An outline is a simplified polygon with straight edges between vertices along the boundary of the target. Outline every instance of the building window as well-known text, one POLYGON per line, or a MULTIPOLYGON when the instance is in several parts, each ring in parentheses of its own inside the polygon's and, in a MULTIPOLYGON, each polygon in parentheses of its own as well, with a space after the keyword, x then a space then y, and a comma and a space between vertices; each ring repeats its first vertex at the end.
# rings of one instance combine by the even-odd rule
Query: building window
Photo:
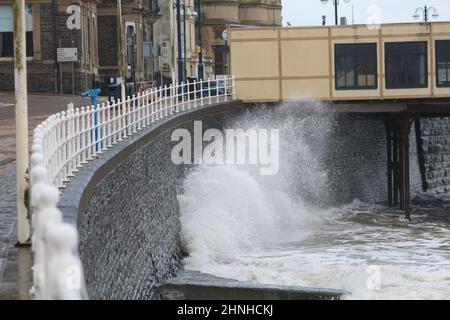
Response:
POLYGON ((368 44, 335 44, 335 63, 336 85, 336 90, 348 90, 377 89, 377 43, 370 43, 368 44))
POLYGON ((386 58, 385 62, 386 86, 387 89, 420 88, 428 87, 428 76, 427 53, 427 42, 403 42, 385 43, 385 54, 386 58))
POLYGON ((450 40, 441 40, 436 42, 436 68, 437 72, 436 75, 436 79, 437 87, 450 87, 450 40))
MULTIPOLYGON (((13 57, 14 55, 13 26, 13 10, 12 5, 0 5, 0 58, 5 57, 13 57)), ((33 56, 33 29, 32 6, 30 5, 26 5, 26 53, 27 57, 33 56)))

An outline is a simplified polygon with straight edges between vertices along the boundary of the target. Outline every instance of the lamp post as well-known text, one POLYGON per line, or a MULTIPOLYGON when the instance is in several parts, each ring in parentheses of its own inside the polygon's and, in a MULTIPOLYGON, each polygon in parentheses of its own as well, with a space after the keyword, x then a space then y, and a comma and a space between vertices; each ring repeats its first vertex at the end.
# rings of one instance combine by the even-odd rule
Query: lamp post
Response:
POLYGON ((184 29, 184 73, 187 78, 187 13, 188 11, 188 15, 195 17, 197 16, 197 14, 194 10, 194 8, 190 6, 186 6, 186 0, 185 0, 183 4, 182 3, 183 9, 184 29))
POLYGON ((432 18, 436 19, 440 16, 439 15, 437 11, 434 7, 428 7, 426 4, 423 8, 421 7, 417 8, 414 15, 413 14, 413 18, 417 20, 419 19, 422 14, 423 16, 424 22, 426 23, 429 21, 430 17, 430 12, 432 17, 432 18))
POLYGON ((126 68, 125 37, 125 33, 123 25, 122 10, 121 0, 117 0, 117 9, 118 31, 119 55, 118 53, 119 59, 119 72, 121 80, 121 100, 126 99, 126 89, 125 85, 126 73, 127 72, 126 68))
POLYGON ((27 180, 28 160, 28 113, 27 90, 27 64, 26 59, 25 0, 14 0, 13 6, 14 20, 14 50, 15 72, 15 106, 16 128, 16 169, 17 211, 18 245, 25 245, 29 243, 30 239, 30 232, 29 217, 27 205, 26 193, 28 186, 27 180))
MULTIPOLYGON (((333 4, 335 8, 335 24, 338 25, 339 25, 338 8, 339 4, 339 0, 333 0, 333 4)), ((322 4, 328 4, 329 0, 321 0, 322 4)), ((351 1, 349 0, 345 0, 343 1, 347 3, 351 1)))
POLYGON ((176 8, 177 31, 177 58, 178 76, 178 80, 180 83, 184 81, 184 76, 183 63, 182 52, 181 31, 181 2, 180 0, 176 0, 175 6, 176 8))
POLYGON ((197 0, 197 5, 198 19, 197 23, 198 29, 198 44, 200 49, 199 54, 198 76, 199 80, 203 80, 204 76, 203 55, 202 42, 202 25, 203 21, 202 12, 202 0, 197 0))

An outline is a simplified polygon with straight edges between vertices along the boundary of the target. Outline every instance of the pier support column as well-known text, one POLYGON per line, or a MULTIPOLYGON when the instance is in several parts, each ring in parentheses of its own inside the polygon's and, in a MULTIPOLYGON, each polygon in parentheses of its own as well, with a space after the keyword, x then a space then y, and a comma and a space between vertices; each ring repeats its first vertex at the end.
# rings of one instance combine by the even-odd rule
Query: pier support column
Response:
POLYGON ((400 169, 400 163, 399 159, 401 142, 400 139, 400 127, 398 122, 396 118, 392 119, 386 119, 385 124, 387 139, 387 180, 388 184, 387 188, 388 192, 388 207, 399 207, 401 204, 399 197, 400 193, 401 177, 402 172, 400 169))
POLYGON ((393 204, 393 161, 392 142, 392 138, 393 132, 392 127, 389 122, 385 124, 386 129, 387 143, 387 163, 388 185, 388 207, 392 208, 393 204))
POLYGON ((387 139, 387 170, 388 207, 395 207, 405 211, 405 215, 407 219, 410 219, 410 200, 410 180, 409 145, 410 121, 409 116, 406 114, 399 117, 395 116, 386 120, 385 123, 387 139))
POLYGON ((411 199, 410 192, 410 175, 409 142, 410 124, 410 120, 408 115, 403 115, 400 121, 400 131, 402 143, 402 156, 401 158, 403 175, 402 173, 402 183, 403 203, 403 207, 405 214, 406 219, 410 220, 411 199))

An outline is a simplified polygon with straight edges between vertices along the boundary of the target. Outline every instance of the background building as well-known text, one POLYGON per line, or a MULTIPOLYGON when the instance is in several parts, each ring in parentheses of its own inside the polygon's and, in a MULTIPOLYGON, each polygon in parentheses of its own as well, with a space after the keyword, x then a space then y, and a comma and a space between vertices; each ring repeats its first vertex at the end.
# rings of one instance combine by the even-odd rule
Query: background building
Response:
POLYGON ((202 0, 204 17, 203 18, 203 46, 206 57, 211 63, 205 65, 206 69, 212 69, 212 72, 217 75, 228 73, 228 46, 227 42, 224 38, 224 32, 229 25, 258 26, 282 26, 282 20, 281 11, 282 9, 281 0, 202 0))
MULTIPOLYGON (((122 9, 123 23, 125 30, 125 35, 127 72, 126 79, 129 90, 137 82, 151 84, 154 80, 155 76, 153 48, 153 25, 160 17, 160 8, 157 0, 122 0, 122 9)), ((99 52, 99 80, 103 89, 107 91, 108 79, 119 76, 118 56, 119 50, 118 45, 117 22, 117 0, 103 0, 98 9, 98 35, 101 48, 99 52)))
MULTIPOLYGON (((202 47, 204 77, 211 77, 228 73, 228 45, 224 31, 231 25, 254 26, 281 26, 282 22, 281 11, 281 0, 180 0, 181 6, 181 38, 182 54, 186 77, 192 77, 199 78, 198 69, 200 51, 202 47), (202 43, 199 38, 198 29, 202 29, 202 43), (184 7, 186 7, 186 24, 184 20, 184 7), (184 33, 186 25, 186 38, 184 33)), ((158 77, 162 81, 169 83, 172 77, 172 72, 177 78, 177 59, 178 55, 177 48, 177 31, 176 0, 160 1, 162 18, 155 24, 154 35, 157 55, 156 66, 158 77)))
MULTIPOLYGON (((177 68, 178 47, 177 30, 176 0, 167 0, 165 1, 160 1, 161 19, 155 23, 154 29, 155 49, 156 60, 155 69, 159 83, 169 83, 172 79, 172 73, 176 77, 178 73, 177 68)), ((196 4, 197 0, 180 0, 181 7, 180 10, 181 14, 180 18, 181 38, 181 48, 183 63, 185 67, 184 73, 186 77, 193 78, 197 78, 198 61, 197 38, 197 34, 196 29, 198 16, 196 4)))
MULTIPOLYGON (((77 94, 95 86, 99 86, 107 93, 105 79, 110 76, 118 76, 118 65, 117 2, 113 0, 41 0, 37 1, 29 0, 27 4, 26 26, 27 34, 28 90, 32 92, 65 93, 77 94), (58 48, 69 49, 61 51, 58 60, 58 48)), ((153 73, 151 54, 145 48, 152 38, 152 25, 158 17, 158 6, 156 0, 122 0, 124 25, 129 26, 129 42, 127 60, 129 67, 128 81, 151 81, 153 73)), ((12 0, 7 0, 0 3, 0 91, 14 91, 14 71, 12 31, 13 22, 12 7, 12 0)))
POLYGON ((393 100, 396 105, 399 100, 412 99, 426 100, 450 99, 450 22, 425 23, 382 24, 379 28, 370 28, 366 25, 327 27, 255 28, 242 29, 232 28, 230 33, 231 49, 231 72, 236 78, 236 89, 238 98, 246 102, 261 101, 317 100, 322 101, 376 101, 393 100))

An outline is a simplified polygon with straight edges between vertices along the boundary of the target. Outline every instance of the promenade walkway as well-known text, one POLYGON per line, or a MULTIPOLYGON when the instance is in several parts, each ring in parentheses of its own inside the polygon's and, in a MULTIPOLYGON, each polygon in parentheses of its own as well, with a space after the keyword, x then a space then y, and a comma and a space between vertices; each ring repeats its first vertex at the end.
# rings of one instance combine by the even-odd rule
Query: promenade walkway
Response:
MULTIPOLYGON (((32 276, 31 272, 32 258, 30 247, 16 248, 17 237, 16 216, 16 200, 15 135, 14 92, 0 92, 0 299, 30 299, 29 290, 31 286, 32 276)), ((29 95, 29 142, 31 146, 33 129, 50 115, 63 110, 68 103, 72 102, 77 106, 89 105, 89 99, 66 95, 29 95)), ((100 102, 104 102, 107 98, 101 97, 100 102)))

